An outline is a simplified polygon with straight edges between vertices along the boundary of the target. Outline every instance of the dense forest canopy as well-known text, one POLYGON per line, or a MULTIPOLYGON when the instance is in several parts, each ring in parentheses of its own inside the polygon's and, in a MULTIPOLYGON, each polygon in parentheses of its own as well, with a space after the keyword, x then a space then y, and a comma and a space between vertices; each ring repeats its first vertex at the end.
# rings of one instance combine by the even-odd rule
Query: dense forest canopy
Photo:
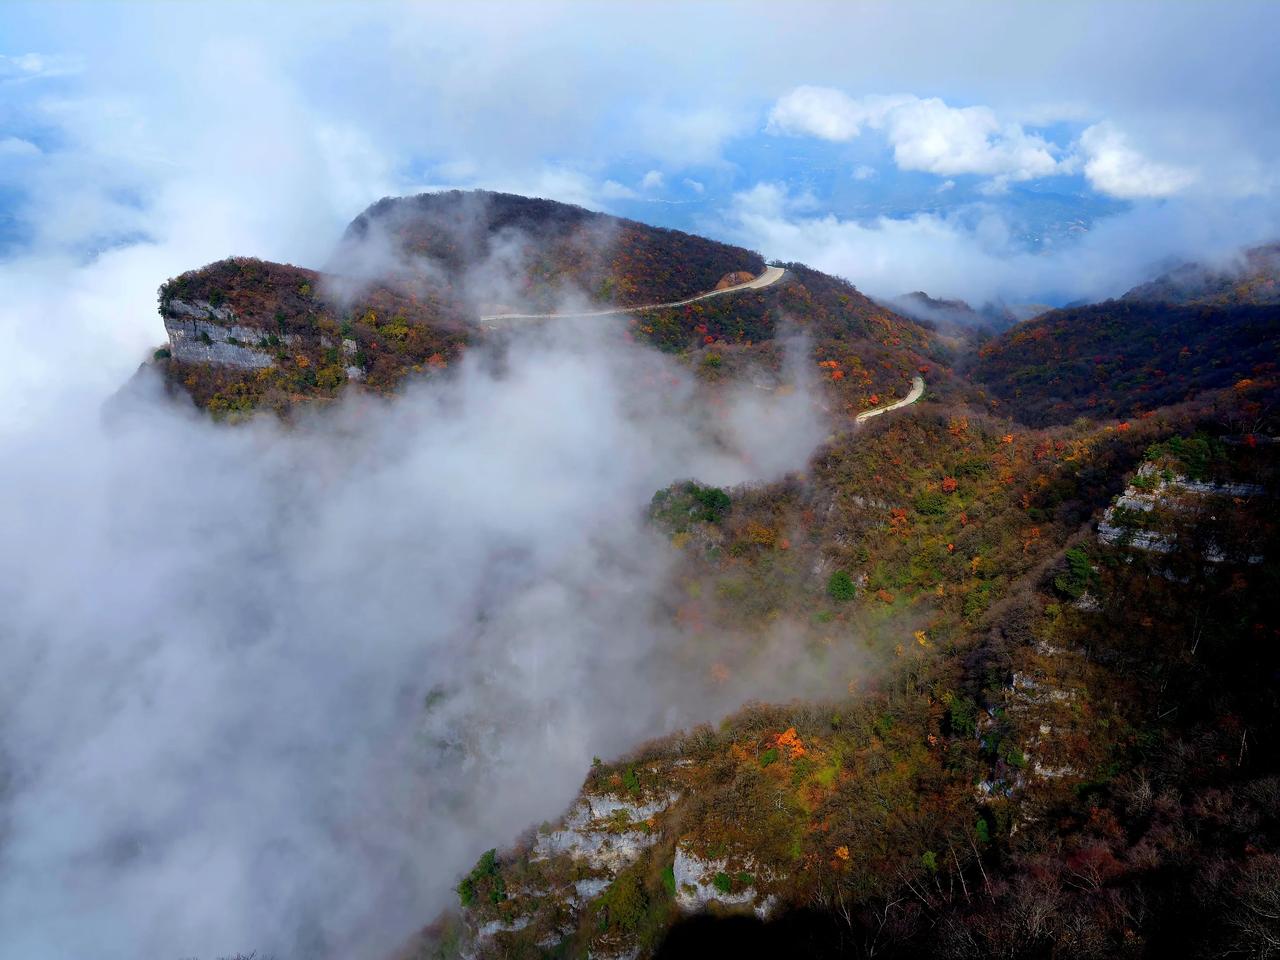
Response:
POLYGON ((1275 376, 1280 355, 1280 305, 1187 305, 1125 299, 1077 308, 1051 311, 1016 327, 981 348, 971 375, 1013 408, 1014 415, 1031 424, 1064 423, 1080 415, 1096 418, 1128 418, 1189 399, 1203 392, 1230 387, 1242 381, 1265 381, 1275 376))

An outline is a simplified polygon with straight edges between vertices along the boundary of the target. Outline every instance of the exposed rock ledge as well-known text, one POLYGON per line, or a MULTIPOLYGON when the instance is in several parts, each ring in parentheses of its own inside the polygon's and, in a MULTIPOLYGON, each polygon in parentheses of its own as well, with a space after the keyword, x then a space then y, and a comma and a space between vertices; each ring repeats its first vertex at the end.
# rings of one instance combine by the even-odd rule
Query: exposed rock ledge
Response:
POLYGON ((658 841, 657 833, 647 829, 647 822, 675 802, 677 794, 668 794, 646 803, 631 803, 607 797, 585 795, 575 805, 561 828, 538 837, 531 859, 549 859, 560 854, 583 860, 595 868, 616 872, 638 859, 643 851, 658 841))
POLYGON ((743 886, 736 890, 724 890, 716 886, 716 878, 752 872, 757 867, 751 857, 745 857, 731 874, 729 858, 703 858, 694 853, 685 842, 676 845, 673 868, 676 890, 674 899, 683 912, 692 913, 704 910, 712 901, 724 906, 750 906, 760 919, 766 918, 774 905, 776 897, 761 895, 753 885, 743 886))
MULTIPOLYGON (((237 324, 235 312, 228 306, 216 307, 205 301, 189 302, 174 298, 165 305, 164 322, 170 345, 170 356, 181 362, 207 364, 221 364, 248 369, 260 369, 275 365, 274 356, 266 349, 266 337, 261 329, 237 324)), ((297 337, 289 335, 278 338, 281 343, 292 343, 297 337)))

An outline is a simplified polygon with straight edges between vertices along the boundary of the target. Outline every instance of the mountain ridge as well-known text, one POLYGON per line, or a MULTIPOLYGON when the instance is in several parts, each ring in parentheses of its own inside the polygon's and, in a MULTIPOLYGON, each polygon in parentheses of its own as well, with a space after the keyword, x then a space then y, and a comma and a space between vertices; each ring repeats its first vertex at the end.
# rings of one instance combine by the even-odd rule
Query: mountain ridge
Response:
POLYGON ((1245 250, 1227 266, 1217 266, 1200 263, 1185 263, 1149 281, 1134 287, 1121 296, 1123 300, 1155 301, 1191 305, 1203 304, 1221 306, 1239 304, 1267 305, 1280 303, 1280 243, 1270 243, 1245 250))
POLYGON ((477 321, 495 300, 529 304, 563 303, 569 312, 625 311, 627 297, 634 305, 659 303, 630 317, 629 336, 685 358, 709 382, 724 381, 758 354, 775 370, 779 359, 768 349, 782 324, 809 331, 824 359, 836 365, 823 370, 825 386, 837 396, 837 408, 855 413, 906 392, 919 367, 942 360, 941 347, 923 327, 872 302, 847 282, 792 264, 781 283, 774 267, 768 282, 716 291, 723 280, 745 273, 765 277, 767 268, 758 253, 549 201, 486 193, 453 192, 379 201, 352 221, 325 271, 234 257, 183 274, 161 285, 158 301, 171 341, 154 359, 172 388, 220 416, 246 416, 263 406, 283 414, 299 402, 335 400, 349 384, 386 395, 413 377, 441 376, 469 348, 492 337, 477 321), (584 291, 583 284, 593 284, 597 298, 584 291))

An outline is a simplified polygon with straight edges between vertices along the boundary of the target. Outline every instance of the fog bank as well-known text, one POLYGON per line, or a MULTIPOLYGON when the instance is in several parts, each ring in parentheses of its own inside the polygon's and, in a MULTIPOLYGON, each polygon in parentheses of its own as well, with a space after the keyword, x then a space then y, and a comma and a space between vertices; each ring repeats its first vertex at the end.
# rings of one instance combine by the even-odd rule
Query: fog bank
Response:
POLYGON ((286 430, 268 418, 237 427, 218 426, 165 399, 155 379, 145 375, 104 421, 95 404, 66 405, 0 441, 0 788, 0 957, 212 957, 244 950, 295 958, 382 956, 451 900, 455 879, 483 850, 562 810, 594 755, 610 756, 672 726, 715 717, 734 705, 665 655, 682 641, 654 615, 670 549, 643 521, 653 490, 683 476, 727 484, 798 468, 824 432, 807 394, 742 396, 717 413, 703 413, 687 373, 662 356, 626 342, 619 326, 596 323, 520 333, 502 351, 475 351, 446 378, 412 388, 396 402, 355 398, 286 430))

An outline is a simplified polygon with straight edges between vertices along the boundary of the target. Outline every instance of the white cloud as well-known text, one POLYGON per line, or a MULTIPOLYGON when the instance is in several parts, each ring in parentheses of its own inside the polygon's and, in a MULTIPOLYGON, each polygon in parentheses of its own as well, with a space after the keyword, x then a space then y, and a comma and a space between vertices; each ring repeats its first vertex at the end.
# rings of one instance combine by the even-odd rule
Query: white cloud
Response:
POLYGON ((61 56, 52 56, 36 53, 29 53, 15 56, 0 55, 0 82, 14 83, 66 75, 77 72, 80 68, 79 62, 69 57, 61 56))
POLYGON ((1020 124, 1000 121, 993 110, 985 106, 951 107, 939 98, 922 99, 909 94, 867 96, 856 100, 836 89, 807 86, 797 88, 774 104, 766 129, 773 134, 807 135, 834 141, 848 141, 861 135, 863 128, 884 130, 899 169, 924 171, 944 176, 972 174, 1022 180, 1054 174, 1058 169, 1057 148, 1040 136, 1026 131, 1020 124))
POLYGON ((1095 189, 1121 198, 1143 198, 1166 197, 1183 191, 1197 180, 1196 173, 1190 169, 1151 161, 1130 145, 1125 135, 1111 123, 1099 123, 1088 128, 1080 135, 1079 146, 1084 158, 1084 175, 1095 189))
POLYGON ((993 198, 1002 196, 1008 193, 1009 189, 1009 177, 998 176, 989 180, 985 181, 978 186, 978 192, 985 196, 993 198))
POLYGON ((682 181, 684 186, 693 191, 694 193, 701 194, 705 191, 705 185, 701 182, 691 178, 686 178, 682 181))
POLYGON ((11 136, 0 139, 0 158, 31 157, 39 156, 42 152, 39 147, 27 140, 18 137, 11 136))
POLYGON ((484 189, 554 200, 583 207, 608 211, 613 201, 640 199, 640 194, 634 189, 614 179, 597 180, 591 175, 561 164, 549 163, 533 169, 507 174, 485 174, 483 170, 470 163, 452 161, 432 167, 433 177, 426 181, 400 184, 395 188, 380 195, 392 193, 403 195, 415 193, 459 189, 484 189))
POLYGON ((872 179, 878 176, 878 171, 870 165, 862 164, 855 168, 852 175, 855 180, 864 181, 872 179))
POLYGON ((315 130, 319 158, 324 166, 324 175, 330 190, 329 198, 339 210, 360 210, 370 202, 370 188, 374 189, 380 196, 393 194, 400 185, 395 176, 390 159, 376 147, 362 131, 353 126, 319 123, 315 130))
MULTIPOLYGON (((638 195, 636 191, 610 178, 602 184, 599 190, 599 196, 607 200, 622 199, 635 199, 638 195)), ((563 199, 564 194, 559 191, 554 199, 563 199)))
POLYGON ((778 100, 770 113, 766 130, 776 135, 807 135, 833 141, 847 141, 859 136, 863 126, 879 128, 890 111, 917 98, 909 95, 871 96, 855 99, 836 89, 813 86, 800 86, 778 100))
POLYGON ((755 121, 752 112, 739 107, 729 108, 720 105, 676 108, 653 104, 638 109, 630 123, 631 130, 643 145, 645 151, 664 163, 680 166, 717 163, 721 161, 721 151, 727 141, 749 131, 755 121))
MULTIPOLYGON (((1113 122, 1094 123, 1067 150, 1014 121, 1003 120, 988 106, 952 107, 939 98, 921 98, 907 94, 870 96, 854 99, 838 89, 802 85, 779 99, 770 113, 766 131, 775 135, 810 136, 837 142, 853 140, 867 130, 883 131, 898 169, 927 172, 946 177, 969 174, 994 178, 982 188, 989 197, 1006 193, 1009 183, 1082 171, 1095 190, 1122 198, 1166 197, 1181 192, 1198 179, 1194 169, 1152 161, 1130 145, 1127 137, 1113 122)), ((1082 104, 1065 102, 1031 107, 1019 112, 1019 116, 1039 122, 1082 118, 1088 109, 1082 104)), ((1252 177, 1244 191, 1236 187, 1233 192, 1258 192, 1266 178, 1252 177)), ((853 175, 860 180, 866 167, 859 167, 853 175)), ((1223 182, 1223 192, 1232 192, 1230 184, 1223 182)))
MULTIPOLYGON (((347 402, 283 429, 270 419, 226 430, 169 401, 153 374, 136 380, 106 424, 96 401, 63 405, 1 437, 0 544, 0 744, 6 768, 0 853, 0 955, 7 959, 217 957, 257 948, 261 955, 363 960, 390 956, 455 896, 456 881, 481 852, 562 811, 594 754, 611 757, 673 726, 714 720, 751 694, 788 699, 798 688, 779 678, 777 649, 760 655, 753 671, 740 655, 729 688, 709 680, 709 636, 693 651, 659 620, 671 552, 644 520, 652 491, 684 475, 726 484, 779 475, 802 465, 826 431, 806 390, 767 398, 747 387, 725 408, 698 402, 696 381, 673 359, 624 341, 621 325, 588 323, 574 329, 520 330, 500 365, 472 353, 446 377, 408 388, 394 403, 347 402)), ((849 679, 824 661, 819 689, 831 694, 849 679)))
POLYGON ((934 296, 959 297, 979 305, 990 300, 1052 302, 1113 297, 1153 275, 1162 261, 1220 256, 1276 236, 1277 218, 1246 197, 1232 204, 1218 198, 1199 204, 1148 205, 1099 222, 1076 242, 1046 253, 1027 251, 1018 241, 1018 231, 993 209, 976 220, 960 215, 919 214, 907 217, 879 217, 861 221, 806 212, 807 197, 793 197, 781 184, 762 182, 733 196, 721 232, 724 237, 783 260, 802 262, 847 279, 871 295, 888 298, 921 288, 934 296))
POLYGON ((1087 103, 1080 101, 1046 101, 1021 107, 1011 112, 1009 118, 1027 126, 1042 127, 1062 122, 1088 122, 1096 116, 1097 111, 1087 103))
POLYGON ((643 177, 641 181, 641 188, 647 190, 661 189, 664 185, 664 174, 660 171, 655 169, 647 172, 643 177))
POLYGON ((847 278, 872 295, 893 296, 919 288, 945 295, 973 296, 989 271, 974 269, 985 256, 962 229, 943 218, 926 214, 902 219, 882 217, 863 223, 829 215, 813 216, 796 211, 784 186, 771 183, 761 183, 734 196, 727 227, 732 238, 784 260, 796 260, 847 278))
POLYGON ((904 103, 887 114, 887 135, 894 148, 895 161, 901 169, 925 171, 945 176, 972 174, 1007 177, 1014 180, 1025 180, 1053 174, 1058 166, 1053 147, 1040 136, 1028 133, 1017 123, 1000 123, 993 110, 982 106, 952 108, 936 97, 904 103))
POLYGON ((760 223, 767 220, 782 218, 791 206, 789 194, 783 184, 760 182, 749 189, 733 195, 731 211, 740 221, 760 223))

